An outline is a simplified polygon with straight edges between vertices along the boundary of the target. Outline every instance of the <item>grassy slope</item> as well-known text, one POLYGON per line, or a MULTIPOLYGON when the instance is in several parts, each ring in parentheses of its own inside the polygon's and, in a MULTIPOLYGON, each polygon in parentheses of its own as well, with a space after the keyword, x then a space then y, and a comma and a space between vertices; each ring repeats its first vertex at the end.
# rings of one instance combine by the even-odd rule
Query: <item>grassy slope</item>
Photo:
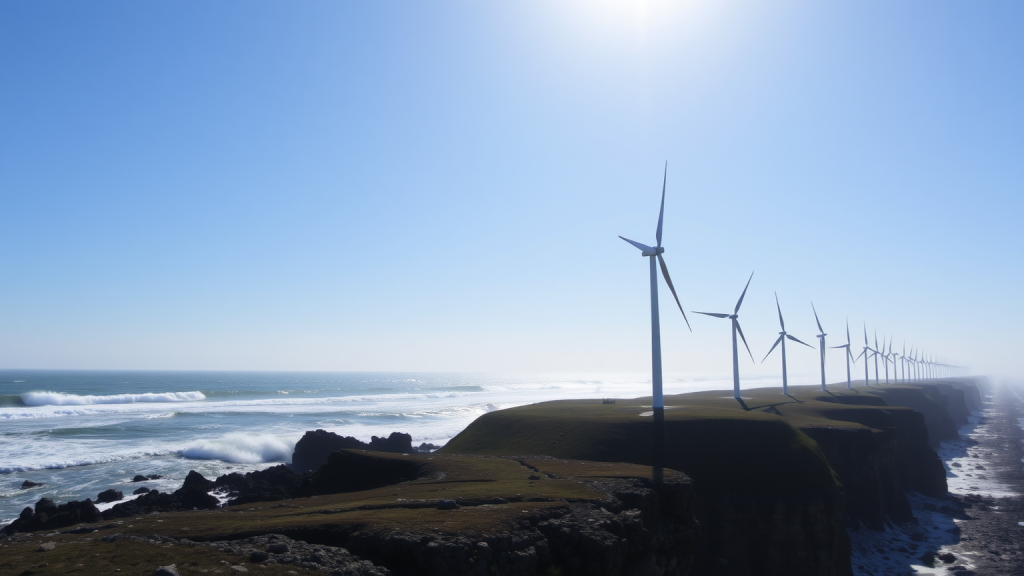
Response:
MULTIPOLYGON (((247 564, 247 559, 222 553, 205 546, 175 546, 140 543, 122 539, 115 543, 101 543, 99 538, 111 534, 146 536, 154 534, 205 541, 233 539, 268 533, 282 533, 326 543, 357 531, 407 531, 469 535, 514 529, 522 519, 544 508, 564 506, 566 501, 597 500, 605 496, 586 487, 581 480, 612 477, 648 477, 651 469, 630 464, 581 462, 540 458, 516 459, 480 456, 405 456, 381 454, 384 458, 408 459, 425 464, 426 474, 419 479, 372 490, 241 506, 215 510, 154 514, 113 523, 89 525, 101 531, 83 535, 32 535, 25 540, 0 543, 0 574, 21 574, 27 569, 32 574, 96 573, 151 574, 155 567, 176 562, 183 573, 228 573, 229 564, 247 564), (464 504, 457 510, 438 510, 433 504, 440 498, 453 499, 464 504), (55 551, 35 552, 41 542, 57 542, 55 551)), ((263 574, 312 573, 296 567, 249 568, 263 574)))
MULTIPOLYGON (((742 403, 721 391, 666 396, 666 467, 682 471, 693 478, 699 489, 730 491, 770 491, 777 494, 805 494, 809 491, 829 491, 837 481, 816 443, 799 430, 820 427, 872 430, 870 425, 883 419, 880 410, 906 410, 888 405, 884 398, 895 393, 920 395, 920 389, 914 386, 878 388, 859 386, 847 391, 846 386, 832 385, 826 393, 813 386, 790 387, 790 395, 784 396, 779 388, 744 390, 742 403)), ((546 402, 490 413, 478 419, 446 446, 441 452, 502 455, 535 454, 603 461, 622 461, 648 465, 654 461, 652 419, 649 415, 650 398, 642 398, 604 405, 599 399, 546 402)))

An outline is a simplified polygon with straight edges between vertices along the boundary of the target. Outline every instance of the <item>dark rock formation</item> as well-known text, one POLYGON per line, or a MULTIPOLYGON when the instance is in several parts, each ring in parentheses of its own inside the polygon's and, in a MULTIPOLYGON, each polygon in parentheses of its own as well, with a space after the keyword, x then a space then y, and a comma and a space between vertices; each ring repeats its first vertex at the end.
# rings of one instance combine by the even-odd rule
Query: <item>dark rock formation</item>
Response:
POLYGON ((853 429, 833 427, 807 427, 802 430, 816 441, 824 452, 829 463, 839 476, 844 488, 847 515, 854 526, 860 522, 875 530, 884 530, 886 521, 905 522, 913 520, 909 501, 903 492, 913 490, 931 497, 940 497, 947 491, 945 470, 935 450, 931 448, 923 415, 912 410, 897 408, 882 410, 872 408, 858 409, 845 408, 834 412, 830 415, 838 420, 850 421, 865 425, 871 429, 853 429))
POLYGON ((96 502, 102 503, 106 503, 118 501, 123 499, 123 495, 122 491, 113 489, 109 489, 99 493, 97 497, 96 502))
POLYGON ((132 492, 135 496, 136 495, 147 493, 151 491, 148 487, 141 487, 132 492))
POLYGON ((164 476, 155 474, 149 475, 145 475, 138 474, 133 477, 132 482, 141 482, 149 480, 153 480, 162 479, 164 476))
POLYGON ((388 438, 372 437, 369 444, 352 437, 345 437, 319 429, 314 431, 308 431, 296 444, 292 459, 291 467, 299 473, 314 471, 327 462, 328 455, 337 450, 348 449, 358 449, 382 452, 403 453, 414 453, 411 435, 397 432, 393 432, 388 438))
POLYGON ((26 480, 22 483, 21 488, 23 489, 27 489, 45 485, 42 483, 38 483, 27 480, 26 480))
POLYGON ((311 494, 325 494, 366 490, 398 483, 419 478, 429 472, 426 464, 398 458, 389 458, 379 454, 369 454, 358 451, 341 450, 330 454, 327 463, 319 468, 312 476, 309 488, 311 494))
POLYGON ((188 544, 192 546, 206 546, 238 555, 248 557, 250 562, 265 566, 277 564, 284 565, 293 565, 318 570, 324 573, 348 576, 390 576, 390 571, 353 555, 347 550, 340 547, 309 543, 292 539, 280 534, 268 534, 239 540, 208 542, 204 544, 188 544))
POLYGON ((83 501, 72 501, 57 507, 50 498, 43 498, 37 502, 34 509, 26 507, 21 513, 19 518, 3 529, 6 533, 12 533, 18 531, 33 531, 66 527, 83 522, 96 522, 101 518, 98 510, 90 499, 83 501))
POLYGON ((298 497, 309 494, 310 475, 300 475, 283 465, 279 465, 263 470, 244 474, 234 473, 218 477, 215 484, 218 488, 225 488, 236 493, 231 500, 231 505, 245 504, 253 502, 264 502, 298 497))
POLYGON ((502 574, 546 574, 611 576, 649 574, 688 575, 695 543, 697 526, 693 512, 693 493, 688 479, 681 476, 659 484, 639 479, 605 479, 589 485, 607 494, 607 499, 598 503, 575 503, 553 508, 536 509, 524 516, 516 530, 483 535, 400 532, 356 532, 344 544, 352 552, 390 570, 395 576, 457 574, 475 575, 502 574))

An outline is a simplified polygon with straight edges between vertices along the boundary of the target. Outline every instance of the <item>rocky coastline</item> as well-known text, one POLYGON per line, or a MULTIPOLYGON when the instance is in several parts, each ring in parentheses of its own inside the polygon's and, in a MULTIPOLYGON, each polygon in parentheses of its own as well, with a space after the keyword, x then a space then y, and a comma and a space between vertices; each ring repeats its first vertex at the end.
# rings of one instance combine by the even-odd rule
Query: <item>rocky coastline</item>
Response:
MULTIPOLYGON (((552 499, 500 529, 485 531, 387 530, 364 526, 299 527, 273 532, 273 538, 345 551, 351 560, 317 563, 315 557, 335 559, 345 555, 325 549, 294 557, 324 573, 377 574, 538 574, 556 568, 563 574, 868 574, 869 568, 853 566, 850 534, 878 533, 919 523, 921 499, 948 499, 948 513, 965 515, 966 506, 986 505, 948 498, 945 469, 935 450, 941 442, 958 439, 957 427, 982 408, 984 383, 973 379, 906 386, 868 387, 851 394, 840 391, 803 396, 795 403, 745 406, 749 420, 670 419, 666 424, 670 440, 666 478, 589 478, 577 481, 604 496, 590 499, 552 499), (754 426, 750 433, 784 424, 792 429, 789 455, 775 452, 752 464, 755 476, 718 484, 698 465, 691 444, 672 452, 672 435, 686 439, 715 426, 754 426), (820 466, 819 481, 781 490, 773 482, 787 481, 820 466), (785 467, 802 466, 803 470, 768 470, 773 460, 785 467)), ((101 511, 92 500, 57 505, 44 498, 2 531, 10 542, 47 530, 86 534, 97 524, 152 515, 232 508, 343 493, 363 493, 397 485, 458 482, 431 461, 434 446, 413 447, 410 435, 398 433, 366 443, 319 430, 308 432, 297 445, 292 463, 245 474, 228 474, 211 481, 192 471, 175 493, 150 491, 101 511)), ((490 512, 515 503, 515 497, 432 499, 401 503, 401 510, 470 509, 490 512)), ((229 540, 210 540, 226 550, 272 536, 253 528, 236 531, 229 540)), ((614 452, 615 460, 650 466, 650 453, 635 450, 614 452)), ((251 563, 274 563, 281 559, 254 548, 245 553, 251 563)), ((935 562, 942 550, 907 550, 907 554, 935 562)), ((531 483, 560 476, 532 465, 531 483)), ((582 459, 601 461, 601 454, 585 453, 582 459)), ((1012 556, 1020 551, 1008 545, 999 547, 1012 556)), ((442 451, 459 452, 459 441, 442 451)), ((207 538, 189 537, 190 544, 207 538)))

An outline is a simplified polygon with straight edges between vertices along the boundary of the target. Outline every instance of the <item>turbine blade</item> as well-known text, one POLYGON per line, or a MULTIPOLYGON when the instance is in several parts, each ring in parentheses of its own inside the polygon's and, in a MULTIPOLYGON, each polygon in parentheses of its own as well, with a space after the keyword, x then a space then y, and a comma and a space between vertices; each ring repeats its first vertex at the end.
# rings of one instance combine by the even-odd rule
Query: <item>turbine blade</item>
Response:
POLYGON ((824 333, 817 315, 816 310, 812 301, 812 310, 814 314, 819 331, 819 333, 824 333))
POLYGON ((656 234, 657 247, 660 247, 662 242, 663 214, 664 210, 665 190, 665 186, 667 182, 667 162, 666 160, 663 184, 663 190, 656 234))
POLYGON ((849 326, 848 318, 847 317, 846 328, 847 340, 847 344, 849 345, 851 341, 850 337, 849 326))
POLYGON ((785 328, 783 319, 777 296, 777 292, 776 291, 775 296, 779 317, 781 329, 785 332, 785 328))
POLYGON ((653 252, 655 249, 645 245, 631 240, 621 236, 618 237, 631 244, 642 251, 647 252, 653 252))
POLYGON ((764 362, 771 353, 778 345, 783 340, 783 336, 781 334, 778 339, 775 342, 762 361, 762 363, 764 362))
POLYGON ((670 289, 671 292, 683 316, 690 331, 692 332, 692 328, 689 323, 685 313, 682 308, 672 282, 665 262, 660 253, 657 256, 663 276, 670 289))
POLYGON ((859 358, 865 355, 867 351, 868 350, 863 350, 861 354, 860 354, 856 357, 855 361, 856 363, 856 360, 859 360, 859 358))
POLYGON ((710 313, 706 312, 692 311, 695 313, 699 314, 706 315, 718 318, 727 318, 731 315, 727 314, 721 313, 710 313))
POLYGON ((738 301, 733 314, 737 314, 740 308, 746 292, 749 286, 751 279, 752 281, 753 271, 752 273, 738 301))
POLYGON ((806 346, 813 349, 813 346, 810 345, 802 341, 791 335, 787 334, 786 333, 786 337, 790 340, 797 342, 806 346))
POLYGON ((733 319, 733 321, 738 332, 751 358, 752 362, 754 361, 752 354, 746 341, 738 320, 733 319))

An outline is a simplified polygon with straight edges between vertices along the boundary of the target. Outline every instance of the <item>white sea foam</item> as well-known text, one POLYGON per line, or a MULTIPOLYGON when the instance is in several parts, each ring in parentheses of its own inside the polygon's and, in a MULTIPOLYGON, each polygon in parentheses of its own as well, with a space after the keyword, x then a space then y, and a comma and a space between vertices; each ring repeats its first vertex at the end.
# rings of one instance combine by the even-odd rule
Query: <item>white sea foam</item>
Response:
POLYGON ((187 458, 207 460, 218 460, 235 463, 290 462, 294 446, 298 438, 282 438, 268 434, 258 435, 252 435, 240 433, 231 433, 217 439, 202 439, 194 441, 181 451, 181 455, 187 458))
POLYGON ((132 394, 100 395, 80 395, 55 392, 40 391, 20 394, 22 401, 28 406, 72 406, 106 404, 162 403, 171 402, 190 402, 203 400, 207 397, 200 391, 132 394))

